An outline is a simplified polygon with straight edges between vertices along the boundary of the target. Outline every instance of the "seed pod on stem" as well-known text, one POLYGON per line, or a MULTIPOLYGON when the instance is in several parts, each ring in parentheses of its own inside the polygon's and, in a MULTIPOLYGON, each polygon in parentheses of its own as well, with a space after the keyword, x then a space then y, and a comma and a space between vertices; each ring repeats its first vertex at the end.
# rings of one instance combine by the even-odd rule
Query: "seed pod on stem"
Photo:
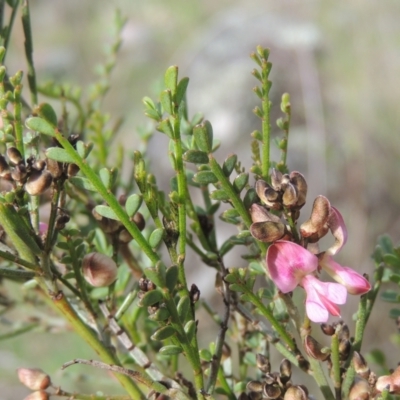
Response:
POLYGON ((46 374, 43 370, 36 368, 18 368, 17 371, 18 377, 21 383, 28 388, 32 390, 40 390, 47 389, 51 385, 51 381, 50 376, 46 374))
POLYGON ((82 263, 82 272, 85 279, 89 284, 95 287, 102 287, 111 285, 115 281, 117 277, 117 266, 115 262, 109 257, 100 253, 94 252, 88 254, 83 258, 82 263))

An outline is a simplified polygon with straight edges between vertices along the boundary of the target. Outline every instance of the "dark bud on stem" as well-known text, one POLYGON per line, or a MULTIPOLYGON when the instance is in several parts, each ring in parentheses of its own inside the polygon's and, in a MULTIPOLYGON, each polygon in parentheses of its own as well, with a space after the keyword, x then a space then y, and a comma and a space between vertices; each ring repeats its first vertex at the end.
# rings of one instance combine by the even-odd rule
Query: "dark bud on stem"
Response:
POLYGON ((271 369, 271 365, 269 359, 263 355, 259 353, 256 356, 256 363, 259 370, 264 373, 269 373, 271 369))
POLYGON ((370 374, 370 370, 364 358, 359 352, 355 351, 354 351, 352 360, 355 370, 356 373, 361 377, 367 380, 370 374))
POLYGON ((196 285, 192 283, 189 294, 190 298, 191 304, 194 304, 199 300, 200 296, 200 291, 196 285))

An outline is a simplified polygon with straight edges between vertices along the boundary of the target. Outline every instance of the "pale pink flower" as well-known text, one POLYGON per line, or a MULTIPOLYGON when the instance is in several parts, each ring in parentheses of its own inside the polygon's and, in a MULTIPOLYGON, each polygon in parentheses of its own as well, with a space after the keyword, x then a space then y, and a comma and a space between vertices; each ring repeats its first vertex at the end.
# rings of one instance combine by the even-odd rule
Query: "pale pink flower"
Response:
MULTIPOLYGON (((347 292, 351 294, 364 294, 370 290, 370 285, 368 281, 355 271, 347 267, 343 267, 333 261, 332 257, 326 252, 319 258, 306 249, 296 243, 280 240, 272 244, 268 249, 266 260, 270 276, 273 281, 281 292, 286 293, 293 291, 298 286, 302 286, 306 292, 306 311, 309 319, 317 323, 327 322, 329 315, 340 316, 340 311, 338 305, 345 304, 347 297, 347 292), (319 267, 325 268, 338 283, 322 282, 316 277, 319 267)), ((336 231, 342 239, 335 242, 335 252, 341 248, 347 237, 347 231, 338 225, 336 231)))

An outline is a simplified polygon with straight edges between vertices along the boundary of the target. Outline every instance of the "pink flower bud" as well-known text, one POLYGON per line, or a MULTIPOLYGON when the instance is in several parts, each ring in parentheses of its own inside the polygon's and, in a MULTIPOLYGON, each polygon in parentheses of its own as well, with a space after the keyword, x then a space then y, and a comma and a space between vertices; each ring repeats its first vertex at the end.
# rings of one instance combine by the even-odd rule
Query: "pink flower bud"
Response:
POLYGON ((95 252, 87 254, 83 259, 82 262, 82 269, 83 275, 86 281, 91 285, 95 287, 101 287, 110 285, 116 280, 117 276, 117 266, 115 262, 109 257, 100 253, 95 252))
POLYGON ((40 369, 32 368, 33 369, 27 368, 18 368, 17 371, 18 377, 21 383, 27 387, 32 390, 40 390, 48 388, 51 384, 51 380, 49 376, 45 372, 40 369))

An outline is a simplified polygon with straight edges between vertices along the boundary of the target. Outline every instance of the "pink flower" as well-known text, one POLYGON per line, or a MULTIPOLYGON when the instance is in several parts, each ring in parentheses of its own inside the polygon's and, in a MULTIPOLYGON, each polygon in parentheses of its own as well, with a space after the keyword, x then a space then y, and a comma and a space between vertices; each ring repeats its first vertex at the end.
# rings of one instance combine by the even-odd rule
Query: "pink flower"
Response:
POLYGON ((340 310, 337 304, 345 304, 347 297, 347 292, 345 287, 337 283, 323 282, 314 276, 312 275, 306 275, 303 279, 301 283, 306 292, 306 312, 311 321, 318 323, 322 323, 327 321, 329 317, 329 313, 334 316, 340 316, 340 310))
MULTIPOLYGON (((284 294, 294 290, 298 286, 302 286, 306 292, 306 311, 309 318, 314 322, 319 323, 326 322, 330 314, 334 316, 340 316, 340 311, 338 305, 345 304, 347 296, 347 291, 351 294, 363 294, 370 290, 370 284, 366 279, 356 272, 347 267, 343 267, 333 261, 332 257, 326 252, 319 258, 301 246, 292 242, 284 241, 277 241, 268 248, 266 261, 270 276, 273 281, 276 285, 284 294), (320 267, 324 268, 338 283, 321 282, 315 275, 320 267)), ((335 244, 335 252, 344 245, 337 240, 335 244)), ((342 231, 338 234, 343 238, 348 234, 340 228, 337 229, 342 231)))
POLYGON ((353 295, 361 295, 368 292, 370 290, 371 286, 367 279, 366 279, 351 268, 342 266, 334 261, 333 258, 325 253, 322 256, 319 261, 319 264, 331 277, 344 286, 345 286, 348 292, 353 295))

